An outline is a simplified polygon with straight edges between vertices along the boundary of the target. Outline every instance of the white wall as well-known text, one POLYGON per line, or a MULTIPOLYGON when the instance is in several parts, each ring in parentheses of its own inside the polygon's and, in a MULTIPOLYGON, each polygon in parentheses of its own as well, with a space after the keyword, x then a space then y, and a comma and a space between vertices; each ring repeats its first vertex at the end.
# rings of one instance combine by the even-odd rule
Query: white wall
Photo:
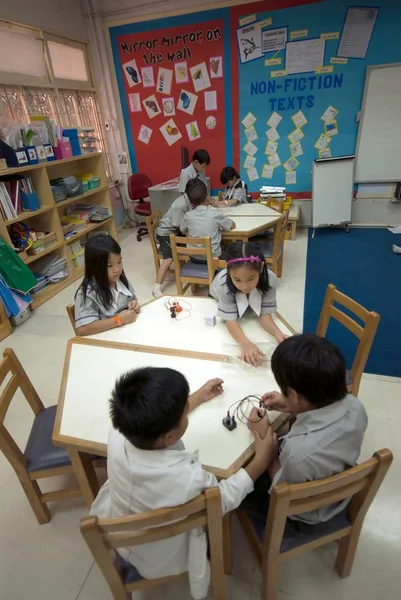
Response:
POLYGON ((0 18, 28 25, 36 26, 69 37, 86 40, 87 38, 86 26, 83 17, 82 0, 0 0, 0 18))

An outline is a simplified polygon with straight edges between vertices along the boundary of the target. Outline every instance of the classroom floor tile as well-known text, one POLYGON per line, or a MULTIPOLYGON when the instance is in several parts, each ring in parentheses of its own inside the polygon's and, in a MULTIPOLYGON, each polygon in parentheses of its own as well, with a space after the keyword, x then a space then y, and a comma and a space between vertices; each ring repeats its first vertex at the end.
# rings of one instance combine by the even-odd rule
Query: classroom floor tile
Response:
MULTIPOLYGON (((283 563, 280 570, 277 600, 376 600, 381 597, 392 600, 399 597, 399 565, 401 561, 401 515, 398 507, 401 494, 401 380, 365 375, 362 380, 360 396, 368 411, 369 427, 364 441, 361 459, 366 459, 376 450, 387 447, 394 452, 394 462, 366 519, 352 574, 348 579, 340 580, 333 569, 336 546, 332 545, 283 563)), ((111 600, 112 596, 80 535, 79 520, 88 513, 81 499, 51 504, 52 522, 41 527, 37 524, 22 490, 8 462, 0 454, 0 479, 2 486, 0 497, 0 600, 42 600, 46 598, 61 600, 111 600)), ((64 307, 73 300, 78 281, 38 309, 33 317, 0 344, 0 351, 13 347, 47 407, 57 402, 67 340, 74 335, 64 307)), ((297 332, 302 329, 307 238, 305 231, 298 230, 296 241, 285 243, 284 273, 277 292, 279 312, 297 332)), ((237 520, 233 519, 233 576, 227 578, 227 600, 258 600, 260 596, 261 575, 237 520)), ((136 241, 135 231, 127 230, 121 236, 125 269, 141 303, 152 301, 152 288, 155 274, 149 240, 136 241)), ((9 410, 6 422, 19 444, 24 445, 30 425, 31 411, 19 396, 9 410)), ((183 581, 135 594, 133 600, 190 600, 188 584, 183 581)), ((174 273, 170 272, 166 293, 175 293, 174 273)), ((53 482, 46 482, 47 490, 56 487, 53 482)))

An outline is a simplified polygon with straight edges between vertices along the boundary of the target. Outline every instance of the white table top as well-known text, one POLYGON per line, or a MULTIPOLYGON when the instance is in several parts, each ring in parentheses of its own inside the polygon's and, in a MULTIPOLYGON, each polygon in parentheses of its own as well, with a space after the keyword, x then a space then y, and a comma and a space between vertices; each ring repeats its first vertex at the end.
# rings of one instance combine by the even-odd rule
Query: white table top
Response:
MULTIPOLYGON (((206 326, 204 320, 205 316, 216 315, 218 303, 212 298, 188 297, 177 298, 184 307, 188 302, 192 307, 189 318, 182 318, 187 314, 183 312, 179 320, 172 319, 165 303, 170 297, 166 296, 143 306, 135 323, 94 335, 89 338, 105 341, 172 349, 230 355, 239 347, 228 332, 224 322, 217 320, 217 324, 213 327, 206 326)), ((263 348, 263 343, 275 343, 274 339, 262 328, 256 318, 243 318, 240 322, 245 334, 253 341, 263 348)), ((275 315, 274 318, 281 330, 289 335, 293 334, 275 315)))
POLYGON ((263 231, 276 224, 281 215, 276 212, 276 216, 268 216, 264 217, 260 216, 239 216, 233 215, 228 217, 234 222, 236 226, 235 230, 227 231, 222 231, 222 239, 234 239, 238 236, 243 235, 249 237, 261 231, 263 231))
POLYGON ((230 207, 223 207, 218 209, 230 218, 235 217, 280 217, 281 215, 275 210, 262 204, 258 203, 244 203, 239 205, 230 207))
POLYGON ((191 392, 195 391, 211 378, 220 377, 224 380, 224 394, 196 409, 190 416, 188 429, 183 439, 186 448, 191 451, 199 450, 199 460, 216 473, 226 477, 241 466, 238 462, 247 451, 251 451, 253 439, 245 424, 239 423, 234 432, 229 432, 222 426, 222 420, 232 403, 250 394, 261 394, 278 388, 270 369, 260 369, 255 377, 243 377, 240 372, 225 376, 225 363, 171 355, 142 352, 129 349, 120 349, 101 346, 85 340, 72 340, 68 345, 64 377, 66 381, 65 395, 61 394, 58 407, 61 412, 59 430, 56 422, 55 436, 56 442, 95 452, 101 450, 106 452, 109 429, 111 425, 109 415, 109 398, 117 378, 126 371, 145 366, 166 367, 178 370, 189 380, 191 392))

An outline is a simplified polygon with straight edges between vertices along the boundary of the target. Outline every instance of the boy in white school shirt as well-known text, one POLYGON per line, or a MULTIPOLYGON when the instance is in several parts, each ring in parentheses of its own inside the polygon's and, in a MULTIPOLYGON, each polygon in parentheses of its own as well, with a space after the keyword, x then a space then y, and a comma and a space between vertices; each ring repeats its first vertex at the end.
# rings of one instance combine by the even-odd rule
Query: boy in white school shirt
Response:
POLYGON ((180 193, 184 193, 187 184, 190 179, 199 178, 207 187, 207 181, 205 175, 206 167, 210 165, 210 155, 206 150, 202 149, 197 149, 193 155, 192 159, 192 163, 186 168, 181 170, 180 176, 179 189, 180 193))
MULTIPOLYGON (((148 367, 128 372, 118 380, 112 394, 110 411, 113 428, 110 433, 108 444, 108 479, 92 506, 91 513, 103 518, 126 516, 162 508, 179 506, 191 500, 208 488, 218 486, 221 493, 223 513, 234 510, 253 488, 253 483, 266 469, 275 451, 276 439, 271 431, 263 440, 255 431, 255 456, 249 465, 224 481, 218 482, 215 476, 203 469, 196 455, 186 450, 181 439, 188 427, 188 413, 224 392, 221 379, 213 379, 189 396, 189 384, 183 375, 172 369, 148 367)), ((188 570, 192 593, 195 598, 203 598, 206 594, 210 575, 206 558, 207 552, 207 542, 205 533, 197 531, 190 534, 184 534, 165 540, 119 551, 123 558, 133 564, 142 577, 152 579, 183 572, 188 570), (190 560, 196 554, 197 560, 190 560)))

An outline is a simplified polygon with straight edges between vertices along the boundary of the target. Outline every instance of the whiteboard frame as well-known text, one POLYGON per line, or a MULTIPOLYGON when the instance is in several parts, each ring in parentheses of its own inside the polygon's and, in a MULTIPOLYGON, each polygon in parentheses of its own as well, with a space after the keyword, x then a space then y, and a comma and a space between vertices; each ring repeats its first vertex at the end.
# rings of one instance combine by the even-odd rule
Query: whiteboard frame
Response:
MULTIPOLYGON (((393 67, 401 67, 401 62, 397 62, 395 63, 390 63, 386 64, 378 65, 367 66, 364 89, 362 105, 361 110, 361 117, 358 124, 358 131, 356 147, 355 154, 355 174, 356 176, 358 158, 359 154, 359 150, 361 139, 361 134, 363 126, 365 114, 367 91, 368 91, 370 76, 373 71, 379 69, 383 69, 393 67)), ((355 177, 354 182, 355 184, 364 183, 397 183, 393 178, 391 179, 381 178, 380 180, 374 179, 356 179, 355 177)))
POLYGON ((326 227, 331 227, 346 226, 348 232, 348 225, 352 223, 352 208, 354 197, 355 176, 356 160, 355 155, 345 155, 338 157, 333 157, 322 159, 315 159, 312 166, 312 209, 311 214, 312 218, 313 238, 316 229, 326 227), (353 160, 353 181, 350 201, 349 214, 349 219, 336 222, 323 222, 318 224, 314 224, 314 200, 315 192, 314 194, 315 184, 315 164, 317 165, 323 163, 334 163, 338 161, 349 161, 353 160))

